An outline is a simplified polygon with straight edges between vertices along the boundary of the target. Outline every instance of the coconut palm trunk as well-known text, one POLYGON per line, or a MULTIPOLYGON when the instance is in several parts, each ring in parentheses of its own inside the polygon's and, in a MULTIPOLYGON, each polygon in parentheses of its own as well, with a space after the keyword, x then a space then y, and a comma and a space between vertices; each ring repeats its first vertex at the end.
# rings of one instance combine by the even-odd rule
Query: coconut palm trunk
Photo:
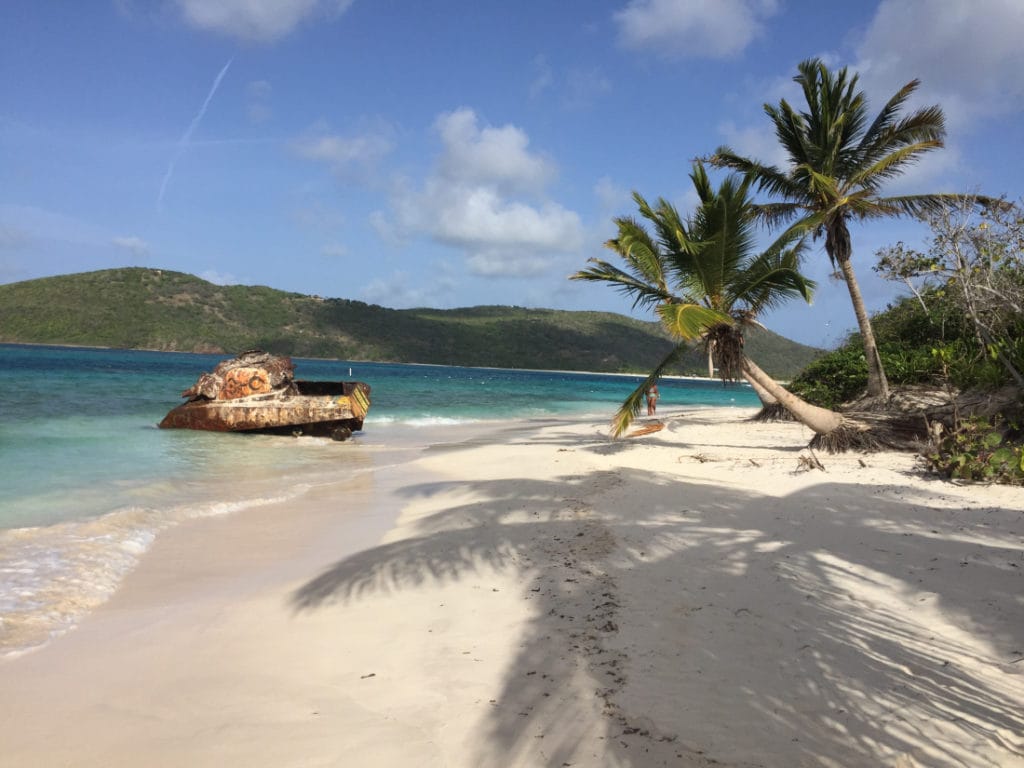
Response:
POLYGON ((768 375, 744 354, 741 365, 743 375, 749 380, 755 381, 777 399, 795 420, 814 431, 815 435, 809 443, 809 447, 835 453, 851 450, 873 451, 901 444, 877 426, 859 422, 833 411, 811 404, 790 392, 768 375))
POLYGON ((867 396, 888 401, 890 394, 888 382, 877 346, 872 326, 852 264, 852 247, 848 229, 842 218, 838 216, 836 221, 829 227, 826 242, 826 250, 839 268, 847 287, 861 336, 868 372, 867 396))
POLYGON ((745 377, 745 379, 754 391, 762 404, 763 408, 767 408, 779 404, 779 400, 753 378, 745 377))
POLYGON ((789 411, 769 392, 756 381, 750 377, 743 375, 744 379, 751 387, 761 402, 761 409, 750 419, 753 421, 766 422, 792 420, 793 418, 789 411))
POLYGON ((787 390, 766 373, 744 354, 742 361, 742 371, 745 377, 755 382, 770 394, 790 412, 797 421, 811 429, 818 435, 827 435, 844 425, 844 419, 841 414, 810 404, 787 390))

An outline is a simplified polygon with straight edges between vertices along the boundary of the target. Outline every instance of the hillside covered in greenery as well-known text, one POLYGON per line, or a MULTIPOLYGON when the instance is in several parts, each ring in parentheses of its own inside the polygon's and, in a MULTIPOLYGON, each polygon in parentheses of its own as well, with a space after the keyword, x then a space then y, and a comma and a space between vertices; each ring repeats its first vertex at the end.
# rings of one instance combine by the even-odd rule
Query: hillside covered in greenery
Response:
MULTIPOLYGON (((219 286, 185 273, 146 268, 125 268, 51 277, 0 286, 0 341, 185 351, 236 353, 254 347, 295 356, 393 362, 618 372, 647 370, 673 347, 660 325, 610 313, 486 306, 452 310, 422 309, 395 310, 357 301, 301 295, 259 286, 219 286)), ((756 331, 749 337, 748 350, 772 375, 792 377, 821 353, 769 332, 756 331)), ((699 374, 707 371, 702 353, 696 350, 677 372, 699 374)))

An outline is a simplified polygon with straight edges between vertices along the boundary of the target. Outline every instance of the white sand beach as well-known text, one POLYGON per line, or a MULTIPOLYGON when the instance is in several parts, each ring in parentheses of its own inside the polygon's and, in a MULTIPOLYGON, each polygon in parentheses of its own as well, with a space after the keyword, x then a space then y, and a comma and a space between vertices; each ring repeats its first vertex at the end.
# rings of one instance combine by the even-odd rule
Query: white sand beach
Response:
POLYGON ((114 597, 70 632, 33 653, 0 661, 0 766, 766 766, 1024 766, 1024 490, 945 483, 922 472, 913 456, 900 454, 821 456, 824 472, 801 463, 810 434, 794 423, 759 424, 745 421, 751 410, 666 410, 662 432, 611 442, 605 424, 578 420, 510 423, 449 430, 411 461, 377 470, 358 483, 318 488, 298 501, 188 522, 163 533, 114 597))

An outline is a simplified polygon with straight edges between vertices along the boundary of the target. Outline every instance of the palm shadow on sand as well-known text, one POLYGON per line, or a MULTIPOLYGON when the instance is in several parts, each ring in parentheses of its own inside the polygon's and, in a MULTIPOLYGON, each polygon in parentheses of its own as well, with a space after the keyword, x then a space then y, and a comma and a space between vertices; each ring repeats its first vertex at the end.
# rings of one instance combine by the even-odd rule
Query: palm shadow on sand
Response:
POLYGON ((558 766, 592 754, 602 764, 632 766, 691 764, 774 765, 774 749, 800 755, 798 764, 879 765, 882 758, 908 754, 928 765, 999 765, 988 753, 1024 757, 1024 687, 1019 653, 1024 650, 1020 539, 989 523, 1019 520, 1020 512, 1003 508, 970 511, 930 510, 928 493, 909 487, 894 490, 912 501, 852 494, 848 485, 826 483, 783 497, 746 494, 638 469, 543 480, 526 479, 410 485, 399 492, 409 500, 471 492, 476 502, 454 504, 420 521, 415 536, 346 557, 303 585, 291 597, 295 611, 313 611, 419 584, 469 578, 483 567, 514 571, 534 609, 489 720, 488 751, 474 757, 473 765, 503 765, 526 759, 542 740, 546 764, 558 766), (733 738, 704 734, 697 726, 715 708, 738 725, 733 738), (884 598, 895 591, 901 601, 929 600, 935 612, 910 615, 893 608, 884 598), (955 741, 939 745, 919 725, 930 720, 953 723, 955 741), (593 715, 595 700, 605 719, 599 740, 580 725, 593 715), (981 574, 989 590, 979 595, 960 575, 966 568, 981 574), (638 510, 635 498, 654 500, 638 510), (671 584, 667 594, 648 587, 671 584), (593 698, 579 697, 581 685, 593 698))

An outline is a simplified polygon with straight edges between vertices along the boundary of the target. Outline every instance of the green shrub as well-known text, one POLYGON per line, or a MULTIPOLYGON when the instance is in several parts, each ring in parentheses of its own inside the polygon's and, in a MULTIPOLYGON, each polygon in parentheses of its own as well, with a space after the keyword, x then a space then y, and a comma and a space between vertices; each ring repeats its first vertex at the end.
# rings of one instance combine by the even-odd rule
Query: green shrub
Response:
POLYGON ((862 393, 866 387, 867 379, 867 368, 862 349, 859 343, 854 344, 848 343, 841 348, 824 356, 807 366, 791 383, 790 388, 797 395, 815 404, 828 408, 834 408, 862 393))
POLYGON ((944 476, 953 479, 1024 485, 1024 442, 1019 431, 1006 425, 995 424, 984 419, 977 418, 961 423, 958 428, 943 439, 936 448, 925 454, 925 458, 932 469, 944 476))
MULTIPOLYGON (((894 386, 923 384, 934 385, 948 383, 960 389, 995 389, 1010 382, 1006 368, 998 359, 997 350, 981 351, 973 330, 962 312, 953 307, 942 290, 922 293, 927 311, 916 298, 904 298, 872 318, 876 341, 889 383, 894 386), (936 355, 936 350, 943 350, 943 356, 936 355)), ((810 402, 825 407, 834 408, 861 395, 867 386, 867 371, 860 334, 851 334, 843 345, 812 363, 791 382, 792 391, 810 402)), ((1002 342, 998 352, 1013 361, 1024 364, 1024 323, 1019 333, 1002 342)))

